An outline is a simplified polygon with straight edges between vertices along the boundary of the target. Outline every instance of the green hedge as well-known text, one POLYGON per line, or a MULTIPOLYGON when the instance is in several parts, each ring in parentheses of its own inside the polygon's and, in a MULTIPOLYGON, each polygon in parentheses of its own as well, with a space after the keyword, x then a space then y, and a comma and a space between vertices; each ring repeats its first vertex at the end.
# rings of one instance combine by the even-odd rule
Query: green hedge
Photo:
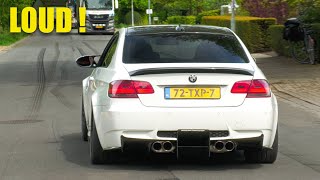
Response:
POLYGON ((320 23, 314 23, 316 24, 312 24, 312 28, 314 32, 313 36, 316 40, 316 44, 317 58, 319 62, 320 60, 320 23))
POLYGON ((197 15, 196 19, 196 23, 199 23, 200 25, 202 18, 202 17, 207 16, 216 16, 220 15, 220 10, 211 10, 209 11, 203 11, 197 15))
POLYGON ((170 24, 189 24, 193 25, 196 24, 196 16, 172 16, 167 18, 167 23, 170 24))
MULTIPOLYGON (((268 42, 266 40, 268 37, 268 33, 267 31, 270 25, 275 25, 276 23, 276 19, 274 18, 262 18, 242 16, 238 16, 237 18, 236 16, 236 32, 239 37, 240 37, 247 47, 251 52, 262 52, 266 51, 270 49, 268 42)), ((230 28, 230 24, 231 18, 230 16, 204 16, 202 19, 201 23, 207 25, 212 25, 217 26, 226 27, 230 28)))
POLYGON ((282 25, 273 25, 269 27, 268 32, 269 37, 268 40, 269 46, 276 52, 280 55, 286 56, 290 56, 289 48, 289 44, 288 41, 284 40, 283 37, 283 32, 284 26, 282 25))
MULTIPOLYGON (((268 30, 269 40, 269 44, 272 49, 280 55, 287 56, 291 56, 291 54, 288 41, 284 40, 283 37, 283 32, 284 26, 282 25, 272 25, 274 26, 270 26, 268 30)), ((318 24, 312 24, 312 28, 314 32, 312 36, 316 39, 317 45, 316 49, 318 56, 319 59, 320 57, 320 23, 316 23, 318 24)))
MULTIPOLYGON (((145 25, 148 24, 147 18, 146 16, 142 16, 139 12, 134 11, 134 24, 137 26, 141 25, 145 25)), ((124 23, 125 21, 125 24, 131 25, 132 23, 132 12, 128 12, 125 16, 124 23)))

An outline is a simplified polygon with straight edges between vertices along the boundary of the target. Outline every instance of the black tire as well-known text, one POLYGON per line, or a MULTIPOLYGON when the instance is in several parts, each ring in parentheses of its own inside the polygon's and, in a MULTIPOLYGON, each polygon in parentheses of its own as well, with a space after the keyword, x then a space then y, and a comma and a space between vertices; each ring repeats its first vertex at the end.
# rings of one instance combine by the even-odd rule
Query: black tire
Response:
POLYGON ((84 33, 80 33, 79 28, 78 31, 79 36, 80 35, 84 35, 84 33))
POLYGON ((292 41, 291 40, 290 45, 292 56, 296 61, 302 64, 308 64, 310 63, 309 56, 308 51, 307 53, 306 48, 304 42, 305 41, 298 41, 294 42, 292 41))
POLYGON ((114 150, 104 151, 100 143, 99 137, 98 136, 94 119, 92 116, 92 121, 91 134, 89 139, 90 143, 90 155, 91 163, 94 164, 109 164, 116 163, 120 154, 120 152, 116 150, 114 150))
POLYGON ((317 41, 315 41, 315 46, 314 44, 315 52, 315 64, 320 63, 320 56, 319 58, 320 53, 319 49, 319 45, 317 41))
POLYGON ((85 35, 87 33, 81 33, 79 28, 81 27, 79 25, 77 30, 79 35, 85 35))
POLYGON ((95 122, 92 115, 92 124, 90 136, 89 140, 90 150, 90 155, 91 163, 94 164, 103 164, 105 162, 104 159, 104 151, 102 147, 101 148, 100 140, 99 140, 96 128, 95 122))
POLYGON ((308 36, 308 45, 310 49, 311 47, 310 53, 309 51, 309 56, 310 64, 315 65, 316 63, 315 55, 316 51, 315 43, 316 43, 314 39, 310 36, 308 36))
POLYGON ((88 141, 88 132, 86 120, 84 109, 83 101, 82 99, 82 103, 81 118, 81 126, 82 140, 84 141, 88 141))
POLYGON ((264 149, 255 151, 249 150, 248 150, 244 152, 245 158, 248 163, 268 163, 270 164, 275 162, 277 158, 278 150, 278 132, 277 130, 275 137, 275 139, 273 144, 272 149, 264 149))

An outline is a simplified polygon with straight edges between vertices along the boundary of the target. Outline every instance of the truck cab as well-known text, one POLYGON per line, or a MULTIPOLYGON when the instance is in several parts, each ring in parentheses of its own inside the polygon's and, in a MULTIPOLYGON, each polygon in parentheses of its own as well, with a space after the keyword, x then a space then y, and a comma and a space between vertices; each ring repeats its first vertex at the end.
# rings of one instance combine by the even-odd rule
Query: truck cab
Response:
POLYGON ((115 31, 114 22, 115 8, 115 4, 114 0, 78 0, 78 4, 77 2, 78 7, 85 7, 86 9, 86 33, 96 33, 109 34, 113 34, 115 31))

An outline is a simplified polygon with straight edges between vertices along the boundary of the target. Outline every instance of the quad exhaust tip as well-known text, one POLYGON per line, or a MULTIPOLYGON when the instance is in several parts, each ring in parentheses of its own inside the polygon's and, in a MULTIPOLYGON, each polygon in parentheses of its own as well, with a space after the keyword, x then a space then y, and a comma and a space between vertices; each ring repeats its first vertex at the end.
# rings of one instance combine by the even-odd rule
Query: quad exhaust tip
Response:
POLYGON ((224 142, 220 141, 217 141, 214 145, 215 149, 219 151, 223 150, 223 149, 225 146, 224 142))
POLYGON ((219 141, 215 142, 212 146, 212 151, 214 152, 218 152, 222 153, 225 152, 229 152, 233 151, 236 147, 236 144, 232 141, 226 141, 228 142, 222 141, 219 141))
POLYGON ((162 143, 160 142, 156 142, 152 144, 152 150, 155 151, 161 151, 162 147, 162 143))
MULTIPOLYGON (((156 141, 151 144, 151 150, 156 153, 170 153, 174 151, 176 147, 174 146, 172 142, 168 141, 156 141)), ((212 145, 211 146, 211 151, 219 153, 230 152, 236 149, 236 145, 235 142, 231 141, 217 141, 212 145)))
POLYGON ((153 143, 152 142, 151 149, 152 151, 156 153, 169 153, 174 151, 175 147, 172 143, 173 142, 167 141, 157 141, 153 143))
POLYGON ((173 150, 173 144, 169 141, 165 141, 167 142, 163 142, 162 146, 163 144, 163 148, 165 151, 169 151, 173 150))
POLYGON ((228 151, 233 151, 235 149, 235 145, 234 142, 230 141, 229 141, 225 143, 225 149, 228 151))

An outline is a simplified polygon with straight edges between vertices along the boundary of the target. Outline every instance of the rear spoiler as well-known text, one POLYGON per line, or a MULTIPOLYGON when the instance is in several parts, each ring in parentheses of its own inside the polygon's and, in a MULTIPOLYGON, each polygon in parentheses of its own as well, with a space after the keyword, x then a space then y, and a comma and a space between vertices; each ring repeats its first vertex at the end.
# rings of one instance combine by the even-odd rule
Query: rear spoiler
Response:
POLYGON ((130 76, 148 75, 151 74, 160 74, 179 73, 214 73, 231 74, 235 74, 248 75, 253 76, 255 72, 247 69, 227 68, 150 68, 148 69, 141 69, 129 72, 130 76))

